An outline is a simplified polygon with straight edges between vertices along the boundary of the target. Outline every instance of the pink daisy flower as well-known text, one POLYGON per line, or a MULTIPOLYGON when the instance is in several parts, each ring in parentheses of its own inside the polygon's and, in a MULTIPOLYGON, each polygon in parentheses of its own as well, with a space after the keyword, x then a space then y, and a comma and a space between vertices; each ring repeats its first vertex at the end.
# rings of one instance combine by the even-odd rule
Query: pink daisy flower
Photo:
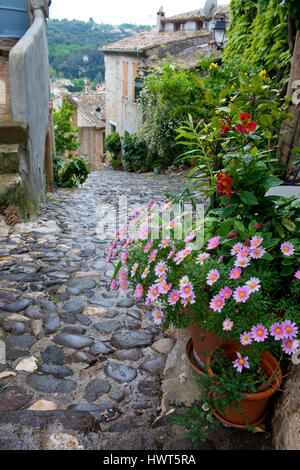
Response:
POLYGON ((175 228, 177 224, 177 220, 176 219, 172 219, 174 220, 171 220, 168 226, 169 229, 171 229, 175 228))
POLYGON ((149 272, 149 268, 147 266, 141 276, 144 280, 147 276, 149 272))
POLYGON ((181 278, 179 283, 180 287, 184 287, 186 285, 190 282, 189 279, 189 277, 187 276, 185 276, 181 278))
POLYGON ((153 319, 155 324, 160 325, 162 322, 163 316, 163 312, 161 310, 157 309, 156 310, 155 309, 153 313, 152 316, 153 314, 153 319))
POLYGON ((268 334, 268 330, 263 325, 259 324, 257 326, 253 326, 251 330, 252 337, 254 341, 258 342, 262 342, 267 338, 268 334))
POLYGON ((114 289, 117 287, 117 283, 115 279, 114 279, 111 284, 110 289, 110 291, 116 290, 114 289))
POLYGON ((188 236, 185 237, 184 241, 185 243, 189 243, 189 242, 193 241, 196 236, 195 232, 190 233, 188 236))
POLYGON ((236 260, 234 264, 237 267, 241 267, 245 268, 245 267, 249 266, 250 262, 249 258, 247 257, 241 257, 238 255, 236 260))
POLYGON ((232 248, 231 251, 231 255, 233 256, 237 254, 243 247, 243 244, 240 242, 236 243, 232 248))
POLYGON ((248 299, 250 295, 250 291, 249 287, 245 285, 245 286, 240 287, 239 285, 235 290, 233 296, 236 302, 240 303, 241 302, 245 303, 248 299))
POLYGON ((163 294, 167 294, 171 288, 172 284, 171 283, 167 283, 165 280, 163 283, 159 285, 160 293, 163 294))
POLYGON ((153 241, 148 241, 145 246, 144 253, 148 253, 152 247, 153 243, 153 241))
POLYGON ((238 252, 237 254, 239 258, 246 258, 248 256, 250 249, 247 247, 243 246, 238 252))
POLYGON ((213 297, 209 305, 212 310, 216 312, 216 311, 221 312, 221 311, 225 304, 225 301, 223 297, 219 295, 217 295, 213 297))
POLYGON ((174 256, 176 248, 174 247, 170 252, 167 258, 168 259, 172 258, 174 256))
POLYGON ((227 286, 225 287, 220 291, 219 295, 225 299, 226 299, 230 298, 232 294, 232 290, 228 287, 227 286))
POLYGON ((251 258, 255 259, 259 259, 263 257, 265 253, 266 250, 263 248, 259 246, 254 249, 251 250, 250 254, 251 258))
POLYGON ((207 275, 207 284, 211 286, 219 279, 220 275, 219 271, 216 269, 211 269, 207 275))
POLYGON ((234 322, 227 318, 227 319, 224 320, 223 325, 223 329, 224 331, 228 331, 232 330, 232 329, 234 322))
POLYGON ((293 323, 289 320, 285 320, 282 324, 282 325, 284 332, 284 337, 287 338, 294 338, 296 337, 298 333, 298 329, 295 322, 293 323))
POLYGON ((150 254, 148 260, 148 262, 149 264, 155 261, 157 254, 158 250, 153 250, 150 254))
POLYGON ((122 270, 119 273, 118 278, 120 283, 122 283, 126 281, 127 279, 127 275, 126 271, 122 270))
POLYGON ((185 308, 190 302, 190 304, 194 304, 195 302, 195 294, 192 292, 190 296, 181 299, 181 302, 185 308))
POLYGON ((121 284, 121 288, 125 293, 128 289, 129 285, 128 281, 126 281, 121 284))
POLYGON ((244 333, 240 335, 240 341, 242 345, 248 345, 252 343, 252 338, 251 333, 244 332, 244 333))
POLYGON ((198 255, 197 258, 196 264, 200 264, 203 265, 205 260, 206 259, 210 257, 210 254, 206 253, 202 253, 198 255))
POLYGON ((139 234, 138 238, 142 240, 146 240, 148 237, 150 231, 150 227, 149 229, 148 225, 143 225, 140 227, 139 234))
POLYGON ((282 243, 280 248, 284 256, 289 256, 293 255, 295 251, 294 248, 293 244, 289 243, 289 242, 282 243))
POLYGON ((168 301, 170 305, 174 305, 176 304, 180 297, 180 292, 178 290, 174 290, 169 294, 168 301))
POLYGON ((238 267, 233 268, 230 272, 230 279, 237 279, 241 276, 242 272, 242 269, 238 267))
POLYGON ((285 338, 285 331, 282 324, 278 323, 274 323, 270 328, 270 334, 272 337, 273 335, 275 340, 280 340, 285 338))
POLYGON ((238 358, 234 361, 233 360, 233 365, 237 370, 237 371, 241 373, 244 367, 246 368, 250 368, 248 361, 248 357, 243 358, 239 352, 237 352, 237 354, 238 358))
POLYGON ((158 298, 160 294, 159 288, 160 287, 155 284, 149 288, 149 290, 147 296, 147 298, 151 299, 151 301, 152 301, 158 298))
POLYGON ((250 242, 250 246, 253 250, 254 249, 261 245, 262 241, 263 241, 263 237, 258 236, 254 236, 251 240, 250 242))
POLYGON ((161 275, 161 276, 157 278, 156 282, 159 286, 160 285, 164 283, 166 279, 166 275, 164 274, 161 275))
POLYGON ((161 261, 162 262, 159 262, 155 268, 155 273, 158 277, 159 276, 163 274, 165 274, 167 267, 167 266, 165 262, 161 261))
POLYGON ((249 288, 250 289, 250 293, 256 292, 257 291, 261 288, 260 284, 260 280, 257 278, 254 277, 247 281, 246 284, 249 288))
POLYGON ((136 263, 132 266, 131 273, 131 277, 134 277, 136 273, 138 267, 138 263, 136 263))
POLYGON ((291 338, 292 339, 288 338, 284 340, 282 344, 282 348, 285 353, 289 355, 291 355, 297 351, 298 351, 299 347, 299 341, 291 338))
POLYGON ((160 248, 164 248, 168 246, 170 243, 170 239, 171 241, 170 237, 165 238, 167 239, 162 240, 160 244, 159 245, 160 248))
POLYGON ((187 298, 191 296, 193 292, 193 287, 191 282, 190 282, 185 285, 186 286, 181 287, 180 292, 182 298, 187 298))
POLYGON ((211 250, 215 248, 220 244, 220 241, 221 237, 219 236, 218 236, 211 238, 208 242, 207 250, 211 250))
POLYGON ((121 257, 122 264, 126 264, 127 261, 129 256, 129 252, 127 251, 123 253, 121 257))
POLYGON ((135 298, 141 298, 143 296, 144 290, 143 286, 142 284, 138 284, 136 287, 134 295, 135 298))
POLYGON ((297 270, 294 275, 295 278, 299 280, 300 280, 300 270, 297 270))

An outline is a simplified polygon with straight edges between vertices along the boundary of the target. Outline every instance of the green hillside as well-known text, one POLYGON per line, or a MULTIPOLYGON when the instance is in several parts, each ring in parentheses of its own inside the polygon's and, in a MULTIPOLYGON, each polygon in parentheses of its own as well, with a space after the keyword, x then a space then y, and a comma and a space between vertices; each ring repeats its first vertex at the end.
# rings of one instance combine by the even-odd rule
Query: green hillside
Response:
POLYGON ((85 22, 77 20, 70 21, 66 20, 48 19, 48 26, 49 56, 51 77, 62 77, 71 79, 83 77, 85 76, 83 56, 87 55, 89 59, 87 72, 88 78, 92 81, 100 83, 104 80, 104 57, 99 48, 107 44, 124 38, 130 36, 134 33, 151 29, 151 26, 140 26, 129 24, 121 24, 116 28, 121 31, 115 31, 116 26, 105 24, 96 24, 91 17, 89 22, 85 22))

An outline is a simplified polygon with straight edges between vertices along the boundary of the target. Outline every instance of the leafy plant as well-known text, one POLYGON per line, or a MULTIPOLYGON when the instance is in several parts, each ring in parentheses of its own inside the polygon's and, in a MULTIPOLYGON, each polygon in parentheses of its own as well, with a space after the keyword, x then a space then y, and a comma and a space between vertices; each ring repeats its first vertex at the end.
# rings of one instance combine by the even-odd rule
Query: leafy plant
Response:
POLYGON ((104 145, 104 150, 108 151, 112 154, 113 158, 117 157, 121 151, 122 147, 121 140, 118 132, 115 132, 110 134, 105 138, 104 145))
POLYGON ((123 153, 122 160, 124 161, 127 171, 146 170, 148 169, 146 165, 147 149, 145 142, 140 140, 136 134, 131 135, 127 132, 125 132, 124 142, 123 147, 123 153))
POLYGON ((71 119, 75 111, 70 103, 65 99, 62 105, 58 110, 53 110, 54 131, 55 135, 55 144, 56 154, 60 156, 64 156, 66 152, 75 151, 80 147, 81 143, 78 139, 78 135, 79 129, 76 129, 72 124, 71 119))
POLYGON ((83 184, 86 180, 90 172, 87 165, 85 161, 81 156, 77 158, 73 158, 69 161, 62 160, 58 160, 56 164, 56 179, 55 177, 57 187, 76 187, 83 184))

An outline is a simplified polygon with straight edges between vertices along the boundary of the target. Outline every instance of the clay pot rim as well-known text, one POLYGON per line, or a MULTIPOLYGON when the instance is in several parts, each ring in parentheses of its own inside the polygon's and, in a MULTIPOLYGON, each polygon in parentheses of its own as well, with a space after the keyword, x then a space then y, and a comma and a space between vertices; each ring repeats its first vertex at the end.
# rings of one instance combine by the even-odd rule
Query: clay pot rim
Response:
MULTIPOLYGON (((250 393, 240 392, 244 395, 242 399, 252 400, 256 400, 265 399, 269 397, 275 393, 279 389, 282 382, 282 372, 280 366, 278 366, 278 373, 277 377, 276 382, 271 385, 271 387, 266 390, 259 392, 254 393, 250 393)), ((278 362, 273 355, 266 351, 263 353, 262 360, 270 365, 275 362, 278 364, 278 362)), ((213 376, 213 372, 210 366, 211 359, 215 351, 207 358, 207 371, 208 375, 213 376)), ((225 343, 222 347, 230 347, 239 350, 241 345, 232 343, 225 343)))

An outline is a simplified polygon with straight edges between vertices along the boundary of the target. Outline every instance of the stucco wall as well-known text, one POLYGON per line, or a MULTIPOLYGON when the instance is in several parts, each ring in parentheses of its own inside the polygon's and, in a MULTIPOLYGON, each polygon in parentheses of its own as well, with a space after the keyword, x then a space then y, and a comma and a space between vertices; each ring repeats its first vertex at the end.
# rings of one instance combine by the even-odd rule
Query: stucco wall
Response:
POLYGON ((116 125, 116 130, 123 138, 126 131, 132 134, 137 130, 138 125, 137 106, 133 99, 133 90, 134 86, 133 71, 133 64, 136 62, 141 62, 137 55, 133 55, 105 54, 105 66, 106 88, 106 132, 108 135, 111 131, 110 126, 111 122, 116 125), (123 62, 128 61, 128 98, 123 98, 123 62))
POLYGON ((45 200, 45 177, 44 173, 45 161, 45 145, 47 129, 49 121, 49 102, 50 92, 48 46, 45 17, 41 9, 34 9, 34 21, 31 27, 10 52, 9 58, 11 87, 11 96, 13 116, 14 120, 19 121, 27 122, 29 126, 29 137, 28 144, 29 158, 25 161, 21 162, 21 174, 25 180, 34 204, 37 206, 45 200))
POLYGON ((76 152, 76 156, 83 156, 85 160, 88 164, 91 169, 100 169, 102 165, 103 157, 103 139, 104 129, 96 129, 92 127, 85 127, 80 129, 80 131, 78 135, 79 139, 82 143, 81 147, 76 152))

